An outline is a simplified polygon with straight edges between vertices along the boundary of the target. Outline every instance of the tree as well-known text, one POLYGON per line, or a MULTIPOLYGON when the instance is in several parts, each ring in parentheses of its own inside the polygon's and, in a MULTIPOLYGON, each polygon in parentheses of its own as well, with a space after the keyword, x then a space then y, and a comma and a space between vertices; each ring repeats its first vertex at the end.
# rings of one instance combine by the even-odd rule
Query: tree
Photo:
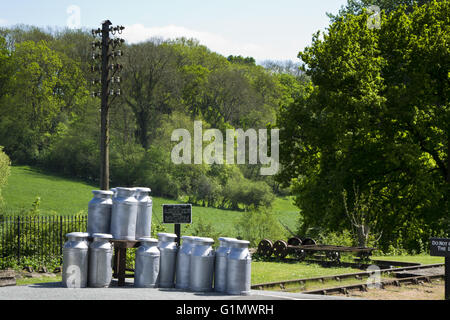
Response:
MULTIPOLYGON (((378 227, 384 230, 381 240, 385 247, 392 241, 399 239, 409 248, 417 248, 419 240, 426 241, 431 234, 442 232, 449 209, 448 155, 449 151, 449 104, 448 71, 450 67, 449 49, 444 40, 449 38, 448 16, 450 1, 434 2, 413 8, 410 14, 406 14, 404 5, 389 14, 381 14, 381 29, 369 29, 367 25, 368 13, 344 15, 332 23, 322 40, 318 32, 313 36, 313 45, 298 54, 304 63, 304 69, 312 81, 292 105, 282 108, 279 115, 280 137, 280 161, 283 169, 278 178, 285 184, 292 183, 293 191, 297 196, 296 204, 303 210, 303 231, 312 226, 322 226, 331 230, 350 228, 341 199, 343 189, 349 190, 355 180, 362 194, 373 192, 373 204, 382 209, 378 227)), ((349 202, 354 203, 355 199, 349 194, 349 202)))
POLYGON ((15 159, 23 161, 29 159, 36 159, 48 141, 50 135, 56 132, 57 126, 60 121, 75 116, 88 93, 83 85, 85 82, 77 65, 67 57, 50 49, 45 41, 41 41, 37 43, 30 41, 15 44, 15 49, 11 57, 12 70, 11 83, 12 88, 1 107, 0 112, 0 141, 5 146, 5 150, 15 159))
POLYGON ((413 9, 414 5, 421 6, 432 1, 433 0, 348 0, 347 4, 346 6, 342 6, 337 15, 333 15, 332 13, 327 13, 327 15, 334 23, 338 18, 347 14, 358 15, 363 13, 363 10, 368 8, 371 6, 378 6, 382 10, 384 10, 387 14, 396 10, 401 6, 403 6, 405 10, 409 12, 413 9))
POLYGON ((373 208, 373 195, 370 189, 368 195, 360 192, 358 186, 354 185, 353 187, 354 195, 354 203, 350 208, 347 202, 347 190, 343 190, 342 194, 345 212, 350 222, 352 227, 355 231, 358 247, 366 247, 371 234, 376 227, 377 219, 379 212, 376 208, 373 208))
POLYGON ((158 39, 154 39, 147 42, 130 46, 127 51, 124 73, 125 82, 123 86, 125 93, 124 99, 133 111, 137 124, 137 129, 136 136, 144 149, 148 149, 158 122, 163 114, 169 114, 173 109, 174 100, 179 96, 179 85, 177 85, 178 78, 176 77, 175 56, 169 45, 158 39))
POLYGON ((11 76, 12 70, 11 58, 6 46, 6 42, 4 38, 0 36, 0 103, 3 96, 6 95, 11 76))
POLYGON ((227 58, 228 61, 232 63, 247 65, 256 66, 256 62, 254 58, 252 57, 245 57, 245 58, 240 55, 238 56, 229 55, 227 58))

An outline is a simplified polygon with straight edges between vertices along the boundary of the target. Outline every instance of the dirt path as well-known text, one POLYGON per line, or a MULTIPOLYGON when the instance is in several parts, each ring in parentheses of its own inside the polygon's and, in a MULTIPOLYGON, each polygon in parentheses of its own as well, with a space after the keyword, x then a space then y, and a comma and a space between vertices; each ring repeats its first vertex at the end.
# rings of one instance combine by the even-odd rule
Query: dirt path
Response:
POLYGON ((400 287, 390 286, 385 289, 370 289, 366 292, 360 291, 350 291, 347 295, 339 294, 336 296, 342 296, 355 297, 372 300, 444 300, 444 281, 440 280, 435 280, 431 283, 426 283, 415 285, 404 285, 400 287))

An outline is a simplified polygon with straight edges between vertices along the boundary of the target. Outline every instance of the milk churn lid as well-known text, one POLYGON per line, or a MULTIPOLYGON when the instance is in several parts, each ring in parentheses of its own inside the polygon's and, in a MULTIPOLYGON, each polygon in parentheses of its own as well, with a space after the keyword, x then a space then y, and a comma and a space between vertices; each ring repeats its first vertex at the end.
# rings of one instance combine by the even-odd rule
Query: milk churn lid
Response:
POLYGON ((196 236, 182 236, 181 239, 186 240, 193 240, 197 238, 196 236))
POLYGON ((235 238, 225 237, 221 237, 217 239, 220 241, 227 242, 234 240, 238 240, 235 238))
POLYGON ((231 240, 230 242, 229 240, 230 247, 235 248, 248 248, 248 246, 250 243, 249 241, 245 240, 231 240))
POLYGON ((202 243, 213 244, 214 242, 215 241, 211 238, 205 237, 196 237, 198 238, 194 240, 198 243, 202 243))
POLYGON ((89 235, 89 233, 81 232, 73 232, 66 234, 66 237, 69 238, 87 238, 89 235))
POLYGON ((122 191, 120 190, 126 191, 131 191, 129 192, 134 191, 135 191, 135 188, 123 187, 116 187, 116 189, 115 187, 116 191, 122 191))
POLYGON ((137 187, 135 188, 134 188, 137 194, 138 193, 143 192, 150 193, 151 191, 151 189, 147 187, 137 187))
POLYGON ((91 235, 95 242, 95 239, 111 239, 114 237, 110 234, 102 233, 94 233, 91 235))
POLYGON ((177 239, 177 235, 172 233, 158 233, 158 237, 171 238, 175 239, 176 237, 177 239))
POLYGON ((107 190, 94 190, 91 192, 95 195, 113 195, 114 193, 113 191, 107 190))
POLYGON ((158 241, 157 239, 149 237, 139 237, 137 240, 141 242, 153 243, 157 243, 158 241))
POLYGON ((135 188, 119 187, 116 188, 117 196, 125 196, 132 197, 135 193, 136 192, 135 188))

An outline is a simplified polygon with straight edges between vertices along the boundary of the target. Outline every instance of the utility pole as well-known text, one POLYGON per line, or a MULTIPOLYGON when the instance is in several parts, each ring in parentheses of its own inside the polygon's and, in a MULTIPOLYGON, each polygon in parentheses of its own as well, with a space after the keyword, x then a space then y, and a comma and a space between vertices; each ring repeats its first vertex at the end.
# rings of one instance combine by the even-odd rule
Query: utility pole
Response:
POLYGON ((101 118, 100 122, 101 126, 100 145, 100 190, 109 190, 109 111, 111 104, 116 96, 120 96, 121 93, 120 88, 114 90, 113 84, 120 85, 120 77, 115 76, 116 72, 120 72, 124 67, 120 64, 110 64, 116 58, 123 55, 121 50, 114 51, 116 47, 121 46, 125 40, 119 38, 113 39, 110 36, 110 31, 113 35, 117 32, 121 34, 124 26, 111 27, 112 23, 106 19, 102 24, 102 28, 92 30, 92 37, 101 36, 101 41, 96 41, 92 42, 92 48, 93 52, 92 56, 94 63, 91 69, 92 72, 100 71, 100 79, 92 79, 92 85, 101 84, 100 92, 92 92, 92 97, 101 97, 101 118), (101 53, 96 52, 96 48, 100 48, 101 53), (96 62, 101 58, 101 63, 96 62), (108 98, 112 95, 112 99, 108 98))

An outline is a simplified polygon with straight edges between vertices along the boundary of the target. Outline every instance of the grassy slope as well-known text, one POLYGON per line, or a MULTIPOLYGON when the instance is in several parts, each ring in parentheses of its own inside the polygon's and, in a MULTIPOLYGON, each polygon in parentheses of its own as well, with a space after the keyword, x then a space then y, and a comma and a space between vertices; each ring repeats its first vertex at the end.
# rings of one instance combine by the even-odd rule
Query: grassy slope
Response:
MULTIPOLYGON (((92 197, 91 191, 98 187, 82 182, 70 180, 57 176, 40 172, 32 168, 25 166, 13 166, 11 172, 7 185, 2 192, 6 205, 7 211, 14 211, 30 208, 37 195, 41 200, 40 209, 43 214, 48 214, 69 215, 81 212, 87 213, 87 205, 92 197)), ((193 209, 193 224, 200 219, 205 222, 212 223, 215 229, 220 232, 222 236, 233 236, 234 232, 233 224, 241 216, 242 212, 229 210, 224 210, 194 206, 193 209)), ((292 229, 295 229, 296 223, 298 218, 297 209, 292 203, 290 198, 279 198, 274 202, 273 211, 281 221, 292 229)), ((158 197, 153 197, 153 220, 156 222, 162 221, 162 204, 169 203, 178 203, 176 201, 158 197)), ((170 225, 167 226, 168 231, 172 231, 173 227, 170 225)))

